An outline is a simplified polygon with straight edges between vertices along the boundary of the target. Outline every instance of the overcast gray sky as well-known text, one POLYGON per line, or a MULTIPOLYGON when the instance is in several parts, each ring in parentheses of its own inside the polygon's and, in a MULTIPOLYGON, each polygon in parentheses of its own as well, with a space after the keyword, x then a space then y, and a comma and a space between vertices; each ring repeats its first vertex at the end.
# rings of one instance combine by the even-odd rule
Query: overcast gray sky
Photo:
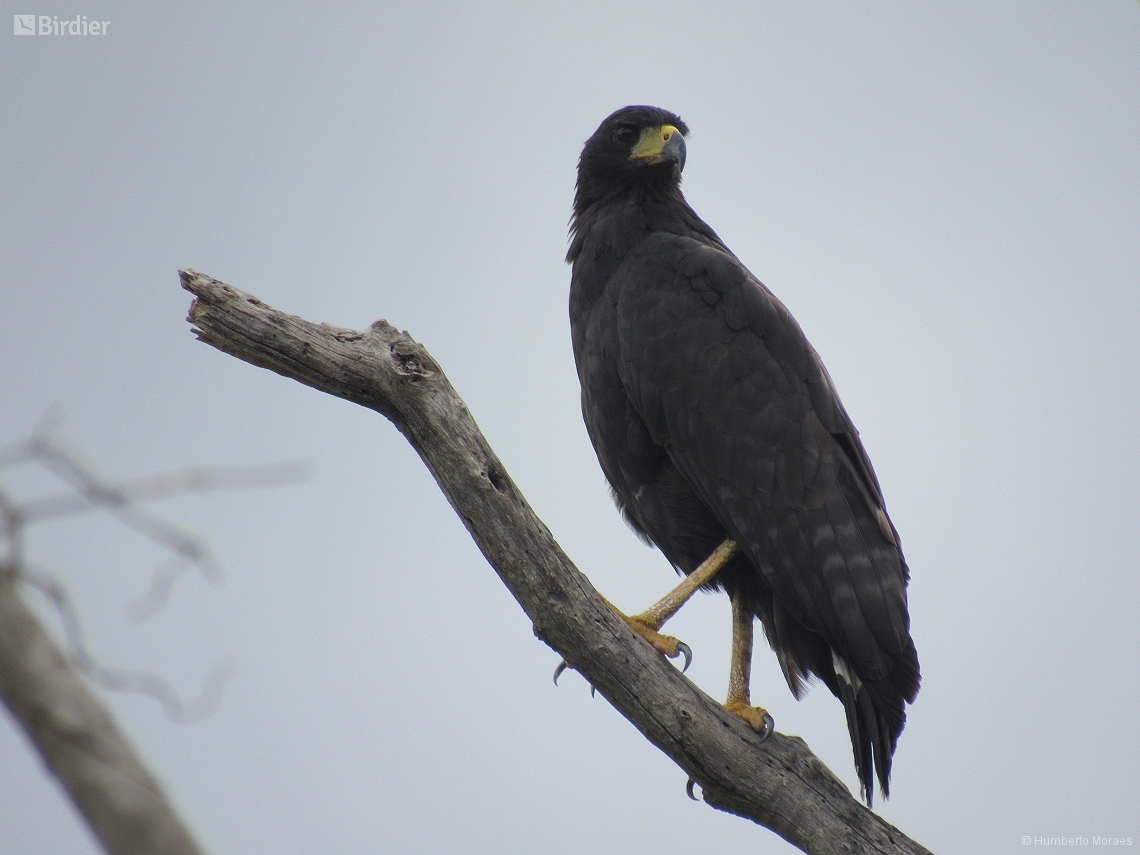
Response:
MULTIPOLYGON (((194 464, 240 465, 306 458, 315 474, 303 484, 166 501, 155 510, 208 538, 226 574, 220 587, 187 575, 163 612, 138 627, 123 619, 124 607, 146 589, 162 552, 106 519, 85 518, 34 530, 29 553, 71 586, 97 654, 108 663, 158 673, 192 696, 219 661, 239 665, 217 712, 199 724, 171 724, 149 698, 106 698, 210 853, 541 852, 791 852, 773 833, 686 799, 684 776, 574 674, 550 684, 559 657, 539 642, 403 438, 381 417, 223 355, 192 339, 175 270, 190 265, 308 318, 361 329, 382 316, 422 341, 442 364, 522 490, 579 567, 618 605, 639 609, 674 583, 670 568, 626 529, 612 505, 580 419, 567 322, 566 234, 578 151, 603 117, 624 104, 652 103, 679 113, 692 127, 683 189, 698 212, 794 313, 825 360, 873 458, 912 570, 911 614, 925 682, 896 752, 892 799, 876 810, 936 852, 1023 852, 1022 836, 1125 835, 1140 847, 1140 657, 1137 640, 1140 486, 1140 4, 1134 0, 887 2, 356 4, 11 3, 0 33, 0 444, 24 437, 53 404, 66 414, 60 434, 105 474, 127 478, 194 464), (14 36, 7 22, 29 13, 110 21, 106 36, 14 36)), ((10 721, 0 725, 0 849, 30 855, 95 852, 91 839, 10 721)), ((752 692, 784 733, 799 734, 852 787, 856 786, 842 708, 822 686, 795 703, 767 647, 758 647, 752 692)), ((716 697, 727 687, 729 607, 724 597, 701 597, 669 625, 694 648, 693 680, 716 697)), ((27 469, 0 473, 10 489, 37 496, 51 483, 27 469)))

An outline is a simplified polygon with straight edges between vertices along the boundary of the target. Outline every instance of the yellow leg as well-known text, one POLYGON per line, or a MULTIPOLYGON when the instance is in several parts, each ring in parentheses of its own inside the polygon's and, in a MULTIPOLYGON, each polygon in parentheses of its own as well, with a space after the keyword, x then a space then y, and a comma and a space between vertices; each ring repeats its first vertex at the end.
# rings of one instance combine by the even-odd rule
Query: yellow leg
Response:
POLYGON ((674 589, 652 606, 637 615, 627 616, 607 600, 607 604, 653 647, 671 659, 683 654, 685 658, 685 671, 691 661, 691 652, 687 645, 672 636, 661 634, 659 630, 702 586, 712 579, 735 553, 738 547, 732 539, 726 539, 699 567, 690 574, 674 589))
MULTIPOLYGON (((677 587, 646 610, 634 616, 628 616, 606 599, 607 605, 652 646, 671 659, 683 654, 685 658, 685 671, 691 661, 691 652, 688 646, 674 637, 662 634, 658 631, 693 595, 697 590, 713 578, 735 553, 738 547, 735 541, 727 538, 701 565, 684 579, 677 587)), ((569 666, 565 659, 554 672, 555 684, 562 672, 569 666)))
POLYGON ((753 645, 753 615, 746 607, 742 596, 732 596, 733 634, 728 694, 725 707, 743 718, 757 731, 768 737, 774 726, 773 718, 761 707, 752 706, 750 700, 750 682, 753 645))
POLYGON ((697 590, 710 581, 736 552, 738 547, 735 541, 727 538, 699 567, 686 577, 678 586, 652 606, 631 619, 652 630, 657 630, 689 600, 697 590))

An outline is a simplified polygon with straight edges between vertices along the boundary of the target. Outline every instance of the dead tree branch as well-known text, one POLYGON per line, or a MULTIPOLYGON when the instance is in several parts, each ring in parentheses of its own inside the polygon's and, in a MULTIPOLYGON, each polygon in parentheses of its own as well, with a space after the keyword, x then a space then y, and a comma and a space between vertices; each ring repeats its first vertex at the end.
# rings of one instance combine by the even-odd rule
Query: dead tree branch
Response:
POLYGON ((45 763, 61 781, 107 851, 116 855, 198 855, 200 850, 172 808, 159 785, 139 759, 104 708, 22 600, 16 588, 16 574, 6 565, 0 565, 0 696, 41 753, 45 763))
POLYGON ((382 320, 363 333, 312 322, 274 310, 253 296, 198 272, 181 271, 182 286, 196 295, 188 317, 199 339, 240 359, 379 412, 392 421, 420 455, 482 552, 532 621, 535 634, 565 658, 630 722, 701 785, 706 803, 764 825, 807 853, 928 853, 924 849, 860 804, 799 738, 775 734, 763 743, 745 722, 708 697, 618 619, 563 552, 515 486, 435 360, 420 345, 382 320))

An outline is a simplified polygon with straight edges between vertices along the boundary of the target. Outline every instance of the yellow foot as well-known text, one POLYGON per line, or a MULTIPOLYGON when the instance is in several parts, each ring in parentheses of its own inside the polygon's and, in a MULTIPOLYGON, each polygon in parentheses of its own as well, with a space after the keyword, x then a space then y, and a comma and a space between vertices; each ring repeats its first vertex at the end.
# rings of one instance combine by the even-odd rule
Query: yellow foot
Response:
POLYGON ((648 625, 638 616, 621 615, 629 626, 657 650, 669 658, 675 658, 680 655, 684 655, 685 663, 682 671, 686 671, 691 663, 692 653, 688 645, 674 637, 662 634, 648 625))
MULTIPOLYGON (((606 601, 610 608, 654 648, 669 658, 684 657, 684 664, 682 671, 687 671, 692 659, 692 652, 689 646, 675 637, 662 634, 656 630, 664 621, 654 614, 652 610, 633 616, 628 616, 606 601)), ((569 663, 564 660, 556 667, 553 680, 556 686, 560 675, 569 667, 569 663)), ((591 686, 591 694, 595 690, 591 686)))
POLYGON ((765 739, 774 731, 774 721, 771 715, 763 708, 749 705, 746 701, 728 701, 725 705, 726 709, 743 718, 765 739))

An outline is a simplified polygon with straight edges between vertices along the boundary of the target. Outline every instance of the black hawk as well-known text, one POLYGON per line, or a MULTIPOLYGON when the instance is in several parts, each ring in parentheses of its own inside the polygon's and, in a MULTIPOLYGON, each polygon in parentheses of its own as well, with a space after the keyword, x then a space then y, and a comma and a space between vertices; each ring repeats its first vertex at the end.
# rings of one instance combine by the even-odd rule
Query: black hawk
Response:
POLYGON ((658 108, 632 105, 610 115, 586 143, 580 157, 568 260, 572 265, 570 321, 585 424, 619 509, 635 533, 659 548, 686 580, 653 608, 626 620, 665 655, 690 654, 683 644, 656 631, 700 587, 724 590, 732 600, 733 640, 727 706, 767 736, 772 717, 749 701, 753 619, 759 618, 795 698, 817 677, 843 702, 863 798, 872 803, 874 773, 887 796, 893 751, 920 683, 919 662, 909 631, 906 563, 869 458, 822 362, 788 309, 749 271, 687 204, 679 187, 686 156, 687 127, 678 116, 658 108))

